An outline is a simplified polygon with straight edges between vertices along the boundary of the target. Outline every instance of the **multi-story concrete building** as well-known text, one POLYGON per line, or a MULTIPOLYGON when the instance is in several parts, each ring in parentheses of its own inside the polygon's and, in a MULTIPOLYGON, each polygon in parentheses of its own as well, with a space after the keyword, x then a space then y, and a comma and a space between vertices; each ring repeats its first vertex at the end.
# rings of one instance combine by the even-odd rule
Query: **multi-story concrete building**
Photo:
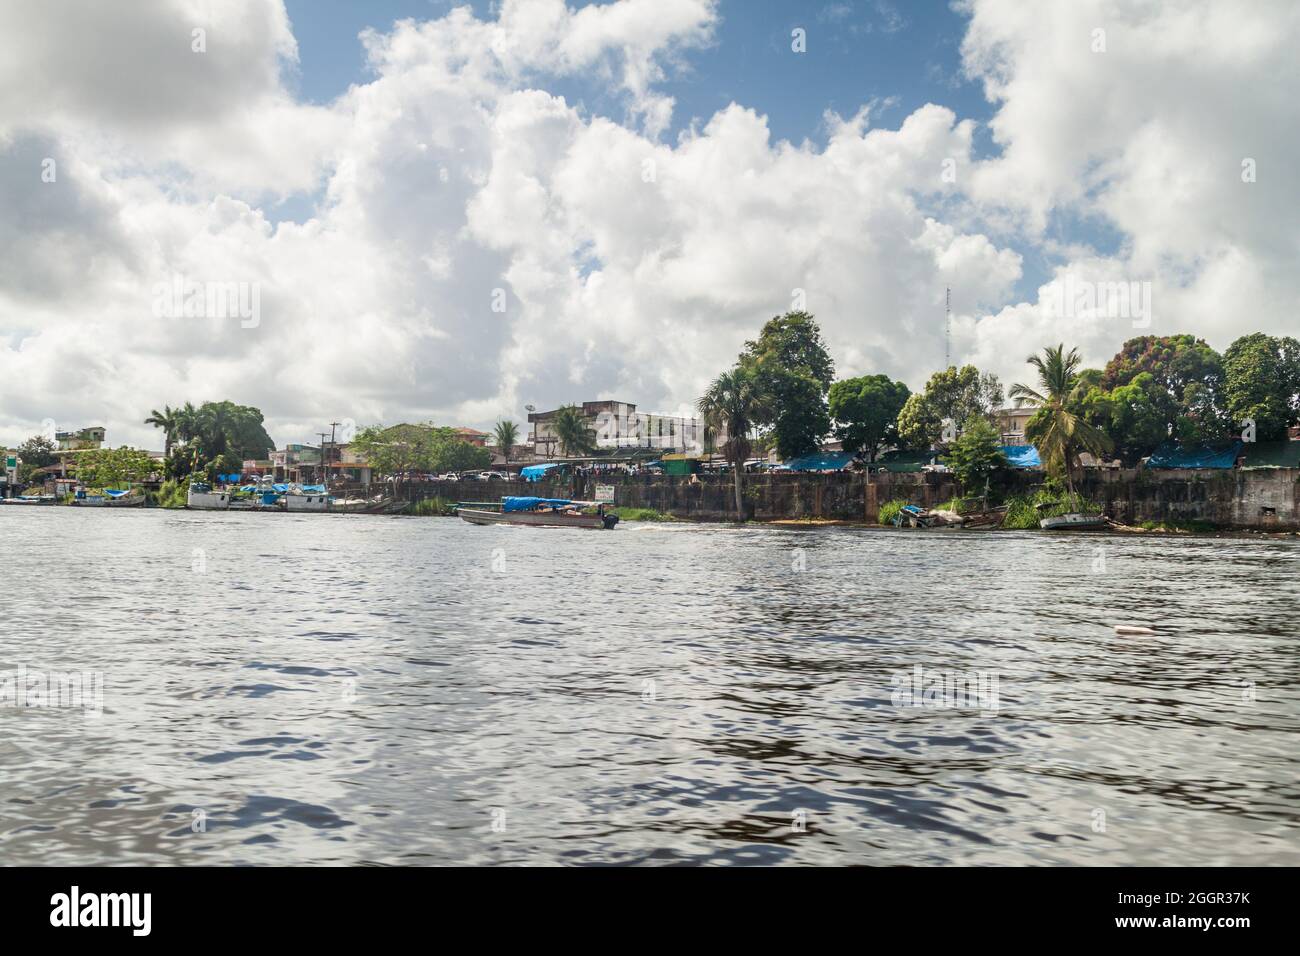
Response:
MULTIPOLYGON (((581 414, 593 435, 597 449, 606 450, 656 449, 666 453, 677 452, 702 453, 704 445, 704 427, 698 419, 638 412, 635 404, 610 400, 582 402, 581 414)), ((528 413, 528 421, 532 429, 526 439, 537 458, 554 458, 562 453, 559 437, 554 430, 553 423, 559 409, 528 413)))
POLYGON ((76 451, 102 448, 107 433, 103 426, 93 426, 75 431, 61 432, 56 432, 55 438, 59 451, 76 451))
POLYGON ((1029 420, 1036 412, 1035 408, 1013 407, 1005 407, 994 412, 995 426, 999 431, 1002 445, 1021 446, 1030 444, 1025 435, 1025 428, 1029 420))

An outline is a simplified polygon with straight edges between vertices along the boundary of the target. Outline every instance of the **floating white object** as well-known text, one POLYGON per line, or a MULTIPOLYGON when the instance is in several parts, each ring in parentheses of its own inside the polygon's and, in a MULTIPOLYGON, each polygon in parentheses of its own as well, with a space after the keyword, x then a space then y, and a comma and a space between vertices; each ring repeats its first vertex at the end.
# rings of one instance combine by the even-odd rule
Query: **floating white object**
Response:
POLYGON ((1114 628, 1115 633, 1126 635, 1154 635, 1156 631, 1148 627, 1125 625, 1116 625, 1114 628))

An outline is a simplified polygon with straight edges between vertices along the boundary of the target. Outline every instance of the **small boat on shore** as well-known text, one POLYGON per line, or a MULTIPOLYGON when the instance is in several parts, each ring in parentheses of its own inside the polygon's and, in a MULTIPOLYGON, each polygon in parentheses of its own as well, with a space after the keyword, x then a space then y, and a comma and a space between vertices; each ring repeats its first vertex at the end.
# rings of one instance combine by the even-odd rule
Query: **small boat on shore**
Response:
POLYGON ((506 496, 501 499, 500 510, 457 507, 457 513, 463 520, 476 525, 504 524, 547 527, 579 528, 600 530, 614 528, 619 519, 616 514, 606 514, 604 504, 598 502, 506 496))
POLYGON ((1098 514, 1068 513, 1063 515, 1041 519, 1039 525, 1042 530, 1071 530, 1075 531, 1096 530, 1106 530, 1109 526, 1109 521, 1104 515, 1098 514))

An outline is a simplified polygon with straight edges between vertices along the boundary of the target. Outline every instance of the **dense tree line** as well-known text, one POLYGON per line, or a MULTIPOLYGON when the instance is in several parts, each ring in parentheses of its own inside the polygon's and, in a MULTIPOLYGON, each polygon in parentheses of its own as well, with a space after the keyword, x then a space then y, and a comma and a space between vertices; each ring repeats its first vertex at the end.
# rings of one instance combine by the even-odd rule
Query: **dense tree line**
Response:
POLYGON ((1033 385, 1017 384, 1006 394, 998 378, 969 365, 934 372, 921 392, 911 393, 906 384, 878 373, 835 381, 833 363, 812 314, 792 312, 768 320, 755 340, 746 343, 734 366, 714 380, 697 404, 709 433, 726 437, 721 449, 735 466, 737 514, 744 514, 741 466, 751 454, 771 448, 785 461, 814 451, 831 434, 840 439, 843 448, 872 461, 889 446, 943 454, 966 485, 985 479, 1001 460, 996 414, 1008 396, 1018 406, 1035 409, 1025 431, 1050 472, 1064 477, 1068 486, 1084 452, 1099 458, 1114 456, 1130 467, 1168 440, 1205 441, 1245 435, 1256 441, 1281 440, 1300 419, 1300 344, 1293 338, 1255 333, 1236 339, 1222 355, 1195 335, 1142 336, 1129 340, 1103 368, 1082 368, 1077 350, 1057 344, 1027 358, 1038 379, 1033 385))

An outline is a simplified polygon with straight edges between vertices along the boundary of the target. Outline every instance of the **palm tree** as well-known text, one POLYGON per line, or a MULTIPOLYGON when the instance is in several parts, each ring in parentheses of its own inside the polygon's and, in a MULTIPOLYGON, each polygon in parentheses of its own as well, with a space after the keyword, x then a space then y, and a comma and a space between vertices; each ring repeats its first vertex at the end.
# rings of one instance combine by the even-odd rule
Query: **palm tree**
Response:
POLYGON ((180 410, 174 410, 169 405, 165 405, 161 412, 155 409, 151 411, 150 415, 144 420, 144 424, 158 427, 164 431, 164 458, 170 457, 171 448, 180 423, 180 410))
POLYGON ((698 402, 697 406, 711 440, 726 435, 725 449, 733 471, 737 516, 738 520, 744 520, 743 477, 744 464, 751 450, 750 433, 757 422, 763 419, 767 411, 767 403, 758 386, 754 372, 739 366, 716 377, 698 402))
POLYGON ((1027 435, 1037 446, 1050 470, 1064 470, 1069 496, 1074 497, 1072 477, 1079 451, 1087 451, 1097 457, 1113 449, 1113 442, 1104 432, 1087 422, 1069 407, 1077 401, 1078 370, 1081 360, 1076 347, 1065 353, 1063 343, 1055 347, 1045 347, 1042 356, 1032 355, 1026 360, 1037 370, 1040 391, 1021 384, 1012 385, 1009 395, 1018 402, 1040 410, 1030 422, 1027 435))
POLYGON ((518 427, 513 421, 507 420, 497 421, 494 430, 494 435, 496 443, 504 457, 506 466, 510 461, 510 455, 512 448, 517 441, 518 435, 518 427))
POLYGON ((594 436, 578 406, 570 404, 559 408, 552 419, 552 429, 558 438, 566 456, 571 457, 589 454, 595 449, 594 436))

